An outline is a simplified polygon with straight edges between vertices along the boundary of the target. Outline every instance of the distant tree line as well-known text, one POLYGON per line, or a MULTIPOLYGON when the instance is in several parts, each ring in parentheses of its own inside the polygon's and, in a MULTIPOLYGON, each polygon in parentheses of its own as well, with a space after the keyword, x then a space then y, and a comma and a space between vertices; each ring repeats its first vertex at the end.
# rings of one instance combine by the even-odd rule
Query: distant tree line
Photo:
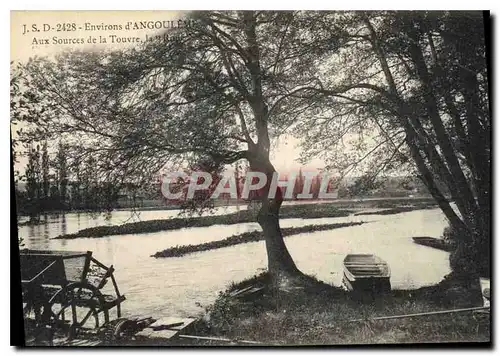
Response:
MULTIPOLYGON (((336 198, 342 199, 372 197, 408 197, 414 195, 432 197, 423 183, 416 177, 409 176, 393 177, 379 177, 374 180, 369 174, 356 177, 330 177, 327 185, 323 186, 323 175, 319 172, 309 175, 300 168, 298 173, 280 174, 278 180, 284 184, 280 189, 284 200, 300 200, 299 194, 310 194, 309 200, 321 199, 319 193, 337 194, 336 198), (292 193, 288 192, 289 187, 286 185, 290 180, 294 181, 292 193)), ((177 182, 169 188, 172 193, 178 193, 181 189, 183 193, 179 199, 172 199, 162 198, 166 204, 179 206, 184 208, 188 207, 192 209, 201 208, 214 208, 212 196, 221 181, 225 181, 224 188, 228 189, 230 186, 228 177, 224 178, 223 169, 215 170, 207 166, 210 162, 198 162, 184 171, 187 176, 194 172, 211 172, 212 181, 208 188, 195 190, 192 199, 185 199, 191 181, 178 178, 177 182)), ((250 170, 248 165, 235 164, 233 175, 237 199, 227 191, 217 195, 217 199, 224 201, 245 200, 249 201, 260 200, 259 190, 251 190, 247 198, 242 196, 248 175, 250 170)), ((196 184, 201 185, 205 180, 199 176, 196 184)), ((252 184, 256 184, 258 180, 257 176, 253 178, 252 184)), ((441 184, 442 190, 449 194, 441 184)))
POLYGON ((71 173, 68 166, 68 159, 65 145, 60 142, 54 155, 50 157, 48 150, 48 145, 46 141, 40 144, 29 144, 27 154, 28 161, 24 173, 16 182, 17 214, 28 215, 33 218, 43 213, 73 211, 95 211, 110 210, 115 206, 119 196, 119 189, 110 183, 99 181, 95 173, 95 161, 91 156, 81 162, 77 160, 72 162, 71 173), (25 183, 25 189, 21 189, 20 182, 25 183))

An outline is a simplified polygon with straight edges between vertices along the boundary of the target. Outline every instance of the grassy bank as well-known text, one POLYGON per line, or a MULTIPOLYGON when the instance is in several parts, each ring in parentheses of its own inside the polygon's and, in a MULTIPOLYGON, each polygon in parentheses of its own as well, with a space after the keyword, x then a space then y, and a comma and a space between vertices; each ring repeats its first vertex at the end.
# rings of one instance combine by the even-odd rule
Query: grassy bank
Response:
MULTIPOLYGON (((113 226, 99 226, 81 230, 76 233, 57 236, 56 239, 71 239, 87 237, 92 237, 94 238, 115 235, 147 233, 172 230, 193 227, 203 227, 221 224, 225 225, 252 222, 256 222, 256 212, 245 210, 243 211, 224 215, 214 216, 164 219, 160 220, 153 220, 136 222, 113 226)), ((309 204, 305 205, 289 205, 281 207, 280 214, 280 218, 310 218, 333 217, 345 217, 350 215, 353 211, 338 208, 329 204, 309 204)))
MULTIPOLYGON (((220 294, 215 303, 207 308, 207 316, 197 329, 198 334, 240 340, 257 341, 265 345, 318 345, 396 343, 467 342, 488 342, 490 338, 490 324, 489 315, 470 312, 425 316, 398 319, 354 322, 358 319, 366 320, 378 316, 403 315, 449 309, 457 306, 441 285, 426 287, 411 291, 395 290, 391 294, 379 299, 361 299, 352 297, 348 292, 315 280, 308 276, 312 282, 308 287, 290 292, 273 292, 268 275, 264 273, 249 280, 230 286, 226 292, 220 294), (262 294, 246 300, 231 297, 232 292, 250 285, 265 286, 262 294)), ((465 302, 460 307, 477 305, 477 302, 465 302)))
MULTIPOLYGON (((156 258, 163 257, 180 257, 190 253, 205 251, 231 246, 244 243, 260 241, 265 240, 262 231, 254 231, 252 232, 248 232, 231 236, 222 240, 193 245, 185 245, 172 247, 156 253, 151 256, 156 258)), ((301 227, 282 228, 282 233, 284 237, 298 234, 308 232, 323 231, 364 224, 361 222, 352 222, 350 223, 324 224, 320 225, 309 225, 301 227)))

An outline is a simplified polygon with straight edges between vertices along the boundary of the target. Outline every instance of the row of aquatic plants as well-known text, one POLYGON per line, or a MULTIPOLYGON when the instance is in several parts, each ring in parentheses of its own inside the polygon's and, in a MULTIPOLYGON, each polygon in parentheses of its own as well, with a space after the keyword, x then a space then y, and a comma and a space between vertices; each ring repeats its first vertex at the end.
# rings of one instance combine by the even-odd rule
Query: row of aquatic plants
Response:
MULTIPOLYGON (((205 243, 193 245, 184 245, 172 247, 156 253, 151 256, 156 258, 163 257, 180 257, 191 253, 212 250, 244 243, 260 241, 265 240, 262 231, 253 231, 231 236, 222 240, 213 241, 205 243)), ((282 233, 284 237, 301 233, 321 231, 329 230, 363 224, 365 222, 351 222, 349 223, 336 223, 332 224, 310 225, 300 227, 282 228, 282 233)))
MULTIPOLYGON (((180 217, 136 222, 119 225, 93 227, 81 230, 75 233, 57 236, 56 239, 95 238, 114 235, 118 235, 148 233, 194 227, 203 227, 221 224, 227 225, 234 224, 252 222, 256 222, 256 212, 247 210, 224 215, 197 217, 180 217)), ((340 209, 329 204, 306 204, 302 205, 295 205, 283 206, 280 211, 280 218, 311 218, 334 217, 345 217, 351 214, 351 210, 340 209)))

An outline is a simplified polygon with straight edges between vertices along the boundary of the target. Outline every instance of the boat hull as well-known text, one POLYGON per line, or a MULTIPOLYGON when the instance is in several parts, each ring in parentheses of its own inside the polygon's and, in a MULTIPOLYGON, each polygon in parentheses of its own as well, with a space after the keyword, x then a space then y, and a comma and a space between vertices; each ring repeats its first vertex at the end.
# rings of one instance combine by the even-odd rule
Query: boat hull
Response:
POLYGON ((388 264, 377 256, 366 254, 352 254, 347 256, 344 260, 343 283, 349 291, 372 295, 380 294, 388 292, 391 290, 390 278, 390 270, 388 264))
POLYGON ((447 252, 451 252, 454 250, 454 246, 452 244, 448 243, 443 240, 430 237, 413 237, 413 241, 417 244, 442 250, 447 252))
POLYGON ((389 277, 376 277, 357 279, 352 280, 347 277, 344 272, 343 281, 344 286, 350 291, 367 294, 381 294, 386 293, 391 291, 391 285, 389 277))

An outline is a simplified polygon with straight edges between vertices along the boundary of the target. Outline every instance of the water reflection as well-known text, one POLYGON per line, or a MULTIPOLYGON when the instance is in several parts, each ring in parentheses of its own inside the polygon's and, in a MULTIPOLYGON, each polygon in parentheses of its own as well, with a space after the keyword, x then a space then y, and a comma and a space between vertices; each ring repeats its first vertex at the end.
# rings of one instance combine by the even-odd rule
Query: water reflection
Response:
MULTIPOLYGON (((44 216, 38 225, 24 225, 19 227, 19 236, 24 237, 40 237, 41 231, 38 227, 45 225, 50 225, 48 238, 52 238, 57 236, 63 234, 63 230, 62 219, 66 220, 64 228, 67 234, 74 233, 80 230, 92 227, 106 225, 118 225, 131 222, 143 221, 172 218, 177 217, 181 212, 180 210, 173 209, 169 210, 156 210, 135 212, 130 210, 114 211, 108 215, 100 214, 72 213, 64 214, 64 218, 60 215, 50 215, 50 217, 44 216)), ((213 213, 205 213, 202 215, 220 215, 245 210, 245 207, 228 206, 216 208, 213 213)), ((25 217, 21 217, 19 221, 24 221, 25 217)))
MULTIPOLYGON (((22 226, 23 237, 27 235, 26 244, 28 248, 63 250, 91 250, 96 258, 105 264, 114 265, 119 286, 128 299, 124 305, 125 315, 139 314, 159 316, 190 316, 202 311, 196 304, 208 305, 215 300, 218 292, 231 282, 245 279, 259 272, 266 267, 267 259, 263 242, 248 243, 221 249, 191 254, 180 258, 156 259, 149 256, 168 247, 186 244, 195 244, 222 239, 232 235, 261 229, 257 223, 247 223, 232 225, 217 225, 200 228, 192 228, 144 234, 113 236, 102 238, 84 238, 72 240, 50 240, 50 238, 65 233, 71 233, 90 226, 101 225, 102 221, 96 221, 84 215, 68 214, 55 220, 50 219, 44 226, 22 226)), ((285 219, 281 221, 281 227, 287 227, 355 221, 371 221, 363 225, 346 228, 290 236, 285 241, 294 259, 301 270, 326 282, 341 285, 343 259, 347 253, 375 253, 387 261, 392 269, 391 282, 394 288, 414 288, 435 283, 449 272, 448 253, 415 244, 411 240, 411 236, 430 236, 439 237, 447 223, 439 209, 433 209, 390 215, 353 216, 337 218, 307 219, 285 219)), ((153 211, 141 213, 141 219, 156 219, 160 217, 173 216, 172 212, 153 211)), ((125 217, 125 211, 111 217, 111 224, 125 217)))
MULTIPOLYGON (((61 221, 61 234, 63 234, 63 235, 67 234, 67 229, 66 214, 62 214, 61 221)), ((62 245, 62 246, 66 246, 66 240, 63 240, 62 245)))

